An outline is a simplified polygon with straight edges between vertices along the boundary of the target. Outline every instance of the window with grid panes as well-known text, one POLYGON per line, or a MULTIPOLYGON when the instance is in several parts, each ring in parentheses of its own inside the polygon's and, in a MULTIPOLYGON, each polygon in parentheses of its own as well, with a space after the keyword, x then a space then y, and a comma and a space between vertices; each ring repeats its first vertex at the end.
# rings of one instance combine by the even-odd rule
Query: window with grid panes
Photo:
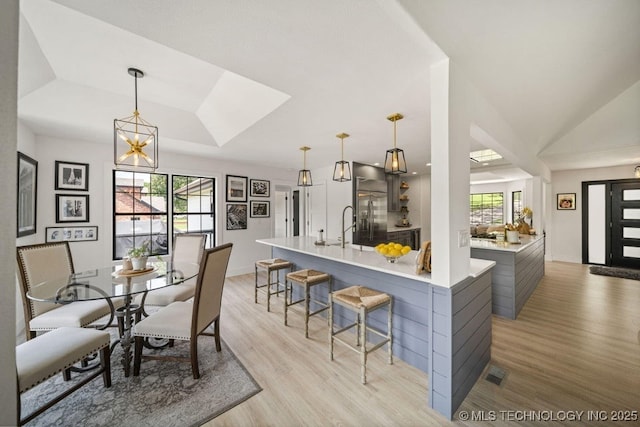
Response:
POLYGON ((190 233, 198 233, 207 235, 205 247, 208 248, 215 246, 215 178, 178 175, 172 175, 172 187, 173 207, 172 214, 173 234, 190 233))
POLYGON ((493 193, 480 193, 470 194, 470 220, 471 224, 504 224, 504 194, 500 192, 493 193))
POLYGON ((114 211, 113 232, 113 260, 122 259, 131 248, 140 246, 145 242, 149 242, 149 255, 161 255, 168 254, 168 175, 153 173, 113 170, 113 207, 114 211))

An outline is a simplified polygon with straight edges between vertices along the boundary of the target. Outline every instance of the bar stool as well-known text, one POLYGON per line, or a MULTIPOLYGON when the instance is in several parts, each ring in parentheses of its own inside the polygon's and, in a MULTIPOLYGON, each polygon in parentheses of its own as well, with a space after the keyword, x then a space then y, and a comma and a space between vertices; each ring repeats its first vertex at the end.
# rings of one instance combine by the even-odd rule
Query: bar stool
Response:
POLYGON ((386 344, 388 345, 388 363, 393 365, 392 344, 392 297, 388 294, 370 289, 363 286, 352 286, 332 293, 330 297, 329 315, 330 329, 330 339, 331 361, 333 358, 334 340, 340 342, 360 354, 361 362, 361 383, 366 385, 366 363, 368 354, 386 344), (387 306, 388 314, 388 329, 386 334, 367 325, 367 316, 371 311, 387 306), (356 322, 338 330, 334 330, 333 318, 334 314, 334 303, 356 313, 356 322), (354 327, 357 327, 356 347, 341 339, 337 335, 354 327), (382 337, 382 341, 367 349, 367 331, 382 337))
POLYGON ((300 271, 291 272, 286 275, 285 288, 288 292, 285 292, 284 325, 287 325, 288 316, 287 318, 288 307, 299 303, 304 302, 305 306, 305 337, 309 338, 308 329, 309 318, 324 311, 329 309, 329 296, 332 291, 332 276, 326 273, 310 269, 298 270, 300 271), (316 300, 311 298, 311 287, 322 283, 327 283, 328 290, 326 303, 322 301, 316 300), (304 297, 293 302, 293 284, 304 287, 304 297), (322 306, 320 309, 310 312, 310 303, 311 301, 322 306), (287 303, 287 295, 289 295, 289 299, 287 303), (291 281, 291 286, 288 285, 291 281))
POLYGON ((272 294, 277 296, 281 293, 286 291, 286 283, 284 284, 280 282, 280 270, 286 269, 293 270, 293 264, 286 260, 278 258, 270 259, 256 261, 255 266, 255 288, 254 292, 255 303, 258 303, 258 290, 265 291, 266 286, 267 302, 267 311, 270 311, 270 298, 272 294), (258 268, 265 270, 267 274, 267 282, 262 284, 258 284, 258 268), (276 275, 276 281, 272 282, 272 276, 275 271, 276 275), (276 288, 276 291, 271 290, 274 284, 276 288))

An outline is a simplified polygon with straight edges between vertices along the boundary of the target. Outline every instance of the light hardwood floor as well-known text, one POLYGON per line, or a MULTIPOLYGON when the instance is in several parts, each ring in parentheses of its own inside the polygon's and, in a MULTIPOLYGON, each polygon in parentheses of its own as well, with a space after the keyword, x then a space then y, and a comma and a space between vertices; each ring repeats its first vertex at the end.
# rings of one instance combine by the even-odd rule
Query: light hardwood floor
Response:
POLYGON ((452 423, 427 406, 427 375, 396 358, 394 365, 386 364, 384 348, 372 353, 368 363, 368 385, 359 384, 359 356, 343 346, 335 346, 335 361, 329 361, 328 328, 325 319, 315 316, 310 320, 310 339, 305 339, 303 319, 299 309, 289 314, 289 327, 283 325, 282 298, 272 300, 272 313, 266 313, 265 295, 260 294, 259 305, 253 302, 253 274, 229 277, 225 286, 220 335, 263 388, 261 392, 211 421, 206 426, 422 426, 472 425, 491 426, 522 425, 640 425, 640 421, 623 423, 611 421, 611 410, 640 411, 640 281, 590 275, 586 265, 552 262, 546 264, 546 275, 515 321, 493 316, 492 365, 505 370, 507 375, 500 387, 480 377, 459 409, 452 423), (589 421, 587 411, 606 411, 608 420, 604 422, 589 421), (537 414, 529 411, 551 411, 538 413, 542 417, 555 416, 556 422, 521 420, 537 414), (568 423, 560 418, 575 415, 559 411, 584 411, 580 421, 568 423), (463 421, 464 416, 473 412, 474 416, 495 421, 463 421))

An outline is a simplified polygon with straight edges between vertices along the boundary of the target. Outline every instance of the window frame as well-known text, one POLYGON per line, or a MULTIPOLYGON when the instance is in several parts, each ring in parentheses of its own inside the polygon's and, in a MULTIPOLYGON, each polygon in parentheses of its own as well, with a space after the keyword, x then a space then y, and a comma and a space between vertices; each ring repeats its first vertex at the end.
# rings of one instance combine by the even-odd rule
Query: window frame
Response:
MULTIPOLYGON (((213 248, 216 244, 216 217, 216 203, 217 191, 216 189, 217 181, 215 177, 207 176, 187 175, 181 174, 171 174, 171 207, 170 212, 172 232, 172 242, 175 241, 175 238, 178 233, 175 220, 176 216, 187 215, 187 227, 186 234, 194 233, 205 234, 207 237, 205 244, 205 248, 213 248), (195 180, 187 184, 187 194, 189 194, 189 186, 198 180, 211 181, 209 196, 209 201, 210 211, 197 211, 189 212, 187 200, 187 212, 177 212, 176 196, 175 191, 174 184, 177 177, 180 177, 195 180), (201 216, 208 214, 211 216, 211 224, 212 228, 209 230, 201 228, 197 229, 189 229, 189 222, 188 218, 190 215, 197 216, 201 216)), ((210 188, 205 183, 205 188, 210 188)), ((201 190, 203 185, 199 184, 201 190)))
POLYGON ((504 192, 488 192, 484 193, 471 193, 469 198, 470 208, 470 224, 504 224, 505 216, 505 207, 504 192), (483 212, 487 209, 496 209, 492 205, 491 207, 487 201, 487 205, 483 205, 485 197, 490 198, 500 197, 502 201, 499 218, 493 212, 489 214, 491 221, 486 221, 487 215, 483 212), (480 208, 482 210, 481 217, 481 221, 474 221, 474 196, 476 197, 481 196, 481 201, 479 202, 484 206, 480 208))

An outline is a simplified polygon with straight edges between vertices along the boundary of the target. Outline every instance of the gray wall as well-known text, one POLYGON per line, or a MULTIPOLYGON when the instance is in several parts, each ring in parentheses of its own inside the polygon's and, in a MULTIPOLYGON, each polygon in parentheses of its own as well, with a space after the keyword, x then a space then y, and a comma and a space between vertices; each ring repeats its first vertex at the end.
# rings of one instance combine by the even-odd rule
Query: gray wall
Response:
POLYGON ((3 199, 0 210, 3 219, 0 223, 0 256, 0 277, 4 278, 2 286, 2 298, 0 298, 0 356, 0 383, 5 391, 0 402, 0 425, 4 426, 15 425, 17 418, 17 394, 11 391, 17 390, 15 355, 16 336, 15 331, 16 318, 15 293, 15 257, 16 217, 17 113, 18 36, 18 20, 19 0, 8 0, 1 3, 0 10, 0 77, 0 175, 0 189, 3 199))

